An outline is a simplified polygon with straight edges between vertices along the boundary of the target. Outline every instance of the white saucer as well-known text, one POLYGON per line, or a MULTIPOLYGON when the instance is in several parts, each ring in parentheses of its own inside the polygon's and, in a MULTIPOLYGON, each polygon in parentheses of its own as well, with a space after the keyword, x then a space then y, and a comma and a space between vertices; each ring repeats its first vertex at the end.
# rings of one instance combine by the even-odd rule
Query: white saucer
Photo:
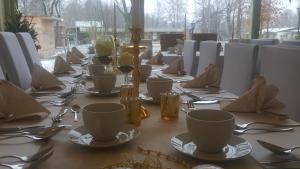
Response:
POLYGON ((154 104, 160 104, 160 101, 154 101, 152 97, 147 94, 143 93, 141 93, 140 92, 139 97, 142 102, 154 104))
POLYGON ((87 93, 88 93, 95 96, 105 97, 110 96, 116 95, 121 92, 120 91, 119 89, 114 89, 110 92, 109 93, 101 92, 100 92, 93 87, 88 88, 86 89, 87 93))
POLYGON ((171 145, 177 150, 185 154, 193 157, 199 159, 207 161, 227 161, 232 160, 239 159, 251 153, 252 147, 250 143, 244 139, 236 136, 233 136, 226 147, 224 147, 222 152, 216 153, 207 153, 201 152, 197 150, 197 146, 193 143, 188 133, 183 133, 171 138, 171 145))
POLYGON ((84 126, 79 127, 72 130, 68 134, 71 141, 76 144, 83 146, 95 148, 104 148, 117 146, 128 142, 133 140, 139 136, 140 135, 140 131, 139 130, 128 125, 129 126, 127 126, 115 136, 117 138, 115 140, 107 141, 97 141, 93 139, 93 137, 87 130, 84 126))

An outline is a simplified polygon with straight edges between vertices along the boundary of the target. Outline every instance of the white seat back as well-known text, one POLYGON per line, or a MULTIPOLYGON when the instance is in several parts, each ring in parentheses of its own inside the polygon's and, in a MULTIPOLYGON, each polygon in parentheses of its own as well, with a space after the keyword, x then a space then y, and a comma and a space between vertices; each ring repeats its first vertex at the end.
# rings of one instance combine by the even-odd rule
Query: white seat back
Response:
POLYGON ((215 41, 204 41, 200 42, 200 55, 199 62, 198 66, 197 75, 201 74, 209 64, 217 64, 217 58, 220 57, 221 45, 221 44, 215 41))
POLYGON ((0 66, 0 80, 5 80, 6 79, 1 67, 1 64, 0 66))
POLYGON ((196 43, 195 40, 185 40, 184 43, 184 47, 183 52, 184 52, 183 56, 184 64, 184 68, 187 74, 188 75, 192 75, 193 68, 195 71, 195 67, 196 65, 192 63, 194 62, 192 61, 194 61, 196 56, 195 43, 196 43))
POLYGON ((279 44, 279 40, 277 39, 252 39, 251 42, 253 44, 261 46, 262 45, 278 45, 279 44))
POLYGON ((284 110, 285 113, 289 114, 290 117, 295 120, 300 121, 300 106, 299 102, 300 98, 300 79, 299 75, 300 69, 300 48, 294 48, 275 46, 266 46, 261 48, 259 54, 261 59, 260 70, 260 74, 264 76, 269 84, 272 84, 279 88, 279 92, 278 99, 285 104, 286 108, 284 110))
POLYGON ((15 34, 7 32, 1 32, 0 35, 0 61, 3 71, 5 74, 8 80, 23 89, 28 89, 31 85, 30 86, 31 80, 31 75, 26 61, 21 48, 15 34))
POLYGON ((221 88, 240 96, 246 92, 249 88, 251 84, 252 79, 253 79, 256 66, 257 54, 257 50, 258 50, 257 46, 252 44, 233 43, 229 43, 225 45, 224 66, 221 81, 221 85, 220 83, 221 88))
POLYGON ((33 64, 36 64, 41 65, 41 64, 37 50, 33 40, 30 34, 25 32, 23 33, 17 33, 16 35, 17 37, 21 47, 24 55, 26 59, 28 66, 31 72, 32 70, 33 64))
POLYGON ((279 45, 288 46, 300 46, 300 40, 285 40, 287 41, 281 41, 283 42, 279 45))

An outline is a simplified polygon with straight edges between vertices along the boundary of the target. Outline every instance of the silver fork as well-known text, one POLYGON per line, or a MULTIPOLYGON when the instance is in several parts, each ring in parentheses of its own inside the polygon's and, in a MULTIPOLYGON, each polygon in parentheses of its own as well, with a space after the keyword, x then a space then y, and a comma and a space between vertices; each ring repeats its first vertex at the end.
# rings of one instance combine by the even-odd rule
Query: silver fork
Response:
POLYGON ((10 164, 0 163, 0 166, 2 166, 12 169, 30 169, 34 168, 43 161, 47 160, 48 158, 52 156, 53 152, 53 151, 50 152, 41 157, 37 160, 33 162, 29 163, 20 163, 10 164))
POLYGON ((1 156, 0 159, 11 158, 16 158, 20 160, 22 162, 32 162, 38 160, 42 156, 46 154, 52 150, 53 146, 53 145, 49 146, 46 146, 48 147, 44 148, 38 152, 33 155, 27 156, 23 156, 11 155, 1 156))
POLYGON ((234 130, 234 134, 237 135, 245 134, 248 131, 254 130, 255 131, 259 131, 274 132, 287 132, 295 130, 292 128, 248 128, 246 129, 238 129, 234 130))
POLYGON ((54 124, 62 121, 62 117, 68 112, 68 108, 64 107, 63 107, 57 115, 51 118, 53 123, 54 124))
POLYGON ((236 129, 246 129, 250 126, 256 124, 268 125, 272 126, 281 127, 299 127, 300 125, 300 124, 281 124, 266 122, 261 122, 257 121, 259 122, 253 122, 242 124, 236 124, 236 129))

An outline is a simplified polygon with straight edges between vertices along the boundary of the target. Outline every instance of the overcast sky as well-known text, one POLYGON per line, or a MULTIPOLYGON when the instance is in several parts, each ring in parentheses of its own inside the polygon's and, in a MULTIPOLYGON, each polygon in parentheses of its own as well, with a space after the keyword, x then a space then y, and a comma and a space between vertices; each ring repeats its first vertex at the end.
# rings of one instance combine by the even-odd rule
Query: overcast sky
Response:
MULTIPOLYGON (((292 0, 291 4, 290 2, 289 4, 289 0, 281 0, 281 1, 285 7, 286 8, 290 9, 295 13, 297 13, 297 7, 299 7, 300 5, 300 0, 292 0)), ((146 13, 150 13, 155 12, 154 9, 155 9, 155 5, 157 1, 162 1, 160 0, 144 0, 145 2, 145 11, 146 13)), ((189 7, 189 13, 186 15, 192 15, 193 11, 193 5, 194 0, 182 0, 187 2, 189 7), (190 10, 191 8, 192 10, 190 10)), ((108 2, 112 2, 114 0, 105 0, 108 2)), ((80 1, 84 3, 87 0, 82 0, 80 1)), ((66 0, 70 2, 73 0, 66 0)), ((129 0, 125 0, 129 2, 131 1, 129 0)))

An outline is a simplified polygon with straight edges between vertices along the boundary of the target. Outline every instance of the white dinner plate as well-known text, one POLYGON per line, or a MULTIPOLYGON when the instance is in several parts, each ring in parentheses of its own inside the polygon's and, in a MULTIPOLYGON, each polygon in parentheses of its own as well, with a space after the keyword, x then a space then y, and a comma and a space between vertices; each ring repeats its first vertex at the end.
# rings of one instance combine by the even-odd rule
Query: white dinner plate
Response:
POLYGON ((157 101, 153 100, 153 98, 147 94, 145 93, 140 93, 139 95, 139 99, 143 102, 153 104, 160 104, 160 101, 157 101))
POLYGON ((105 92, 100 92, 93 87, 88 88, 86 89, 87 93, 88 93, 95 96, 104 97, 113 96, 118 94, 119 92, 120 94, 120 90, 118 89, 114 89, 111 91, 107 93, 105 92))
POLYGON ((224 147, 222 152, 216 153, 207 153, 199 151, 196 146, 191 139, 188 133, 183 133, 178 135, 171 138, 171 145, 177 150, 185 154, 193 157, 199 159, 207 161, 226 161, 239 159, 251 153, 252 147, 250 143, 241 137, 233 136, 227 145, 227 146, 224 147))
POLYGON ((84 126, 79 127, 74 129, 69 132, 69 139, 74 143, 78 145, 94 148, 105 148, 112 147, 124 144, 135 139, 136 138, 140 135, 140 131, 138 129, 134 128, 131 126, 128 125, 118 133, 116 135, 114 140, 108 141, 98 141, 93 138, 93 137, 87 130, 84 126))

